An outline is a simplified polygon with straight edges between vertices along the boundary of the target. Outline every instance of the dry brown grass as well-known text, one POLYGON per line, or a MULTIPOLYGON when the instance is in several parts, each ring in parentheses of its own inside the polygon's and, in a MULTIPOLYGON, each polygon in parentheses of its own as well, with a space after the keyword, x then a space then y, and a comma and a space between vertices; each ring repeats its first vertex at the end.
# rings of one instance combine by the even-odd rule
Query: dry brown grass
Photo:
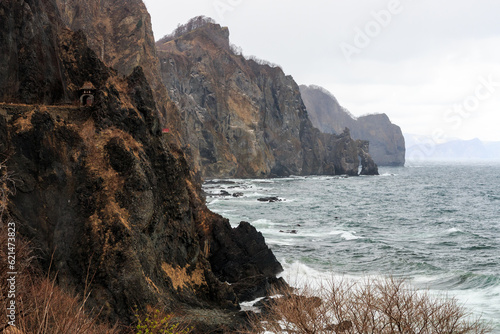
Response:
MULTIPOLYGON (((112 334, 119 333, 117 326, 111 327, 106 324, 99 324, 97 320, 98 314, 89 312, 85 309, 85 299, 81 299, 57 286, 55 278, 51 279, 41 274, 32 263, 33 258, 31 253, 29 244, 17 236, 15 254, 16 258, 15 293, 15 298, 10 298, 6 292, 10 290, 7 278, 12 277, 8 269, 6 248, 7 242, 7 230, 6 225, 3 220, 0 224, 0 244, 2 248, 0 252, 0 288, 2 292, 0 299, 0 307, 5 311, 12 300, 15 300, 16 309, 15 326, 21 333, 40 334, 59 334, 76 333, 101 334, 108 333, 112 334)), ((8 321, 13 320, 7 318, 4 311, 0 321, 0 332, 10 327, 8 321)))
POLYGON ((338 333, 359 334, 363 333, 384 334, 394 333, 419 334, 442 334, 491 333, 490 329, 478 319, 473 317, 453 298, 431 296, 428 292, 419 291, 400 280, 392 278, 381 280, 367 280, 363 282, 353 282, 345 279, 332 281, 318 289, 304 288, 299 296, 292 290, 276 291, 282 297, 271 299, 263 315, 256 315, 251 321, 251 333, 290 333, 303 334, 338 333))

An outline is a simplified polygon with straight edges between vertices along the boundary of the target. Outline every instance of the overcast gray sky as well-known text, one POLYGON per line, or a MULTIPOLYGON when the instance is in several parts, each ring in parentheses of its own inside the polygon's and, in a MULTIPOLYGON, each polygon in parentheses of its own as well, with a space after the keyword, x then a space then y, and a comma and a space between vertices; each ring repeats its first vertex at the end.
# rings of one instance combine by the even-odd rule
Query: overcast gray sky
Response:
POLYGON ((443 138, 481 139, 487 141, 500 140, 500 0, 354 0, 350 1, 338 0, 187 0, 181 1, 143 0, 150 11, 156 40, 173 31, 179 23, 185 23, 194 16, 203 15, 211 17, 224 26, 229 27, 231 43, 242 47, 244 55, 253 55, 280 65, 286 73, 292 75, 298 84, 315 84, 326 88, 336 96, 340 103, 356 116, 372 113, 385 113, 407 133, 434 136, 437 143, 443 138))

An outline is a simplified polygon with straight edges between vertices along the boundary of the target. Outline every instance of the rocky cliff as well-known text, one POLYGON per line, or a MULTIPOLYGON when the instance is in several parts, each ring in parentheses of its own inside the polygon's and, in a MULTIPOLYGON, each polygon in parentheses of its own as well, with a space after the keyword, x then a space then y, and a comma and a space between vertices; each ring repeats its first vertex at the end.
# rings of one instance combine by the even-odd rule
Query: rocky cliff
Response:
MULTIPOLYGON (((182 307, 188 313, 198 309, 237 309, 240 300, 262 294, 274 280, 281 267, 259 233, 246 223, 233 230, 227 220, 210 212, 204 204, 199 183, 195 180, 183 153, 178 148, 174 133, 162 134, 163 119, 157 95, 151 87, 149 75, 139 65, 123 74, 108 66, 88 43, 94 38, 86 36, 85 29, 75 32, 66 25, 67 17, 60 17, 56 0, 7 0, 0 3, 0 39, 3 47, 0 51, 0 158, 7 158, 6 167, 14 177, 13 194, 6 209, 17 224, 20 237, 30 240, 43 268, 57 274, 58 284, 82 292, 88 288, 92 291, 87 306, 102 309, 101 318, 129 323, 136 304, 139 308, 157 307, 167 310, 182 307), (88 80, 96 89, 93 105, 81 107, 78 102, 79 88, 88 80), (255 293, 250 295, 238 285, 247 286, 250 280, 255 286, 255 293), (231 260, 232 276, 228 276, 221 263, 231 260)), ((114 7, 96 9, 130 12, 138 1, 114 1, 114 7)), ((79 17, 89 10, 81 7, 70 15, 76 22, 87 22, 79 17)), ((136 65, 125 60, 135 57, 126 52, 123 64, 136 65)))
POLYGON ((55 0, 64 24, 74 31, 82 31, 87 38, 88 44, 104 64, 116 70, 119 74, 130 75, 136 66, 141 66, 154 95, 158 111, 163 125, 171 130, 180 146, 184 145, 182 138, 184 138, 183 129, 176 106, 170 100, 167 92, 161 80, 160 66, 156 51, 150 16, 142 0, 122 0, 118 2, 114 0, 91 0, 87 1, 73 0, 55 0))
POLYGON ((387 115, 381 114, 364 116, 356 118, 349 113, 345 108, 341 107, 336 98, 330 93, 321 87, 300 85, 300 90, 302 97, 314 126, 326 133, 341 133, 346 127, 350 129, 351 134, 354 139, 368 140, 370 145, 369 150, 371 156, 378 165, 389 166, 404 166, 405 160, 405 144, 403 135, 399 126, 392 124, 387 115))
POLYGON ((348 135, 323 135, 313 127, 301 97, 298 85, 278 67, 243 57, 230 46, 228 29, 204 18, 195 18, 185 26, 179 28, 172 36, 167 36, 156 43, 161 64, 162 79, 172 99, 180 110, 190 154, 195 164, 205 177, 259 177, 322 174, 342 174, 357 175, 359 163, 357 145, 348 135))

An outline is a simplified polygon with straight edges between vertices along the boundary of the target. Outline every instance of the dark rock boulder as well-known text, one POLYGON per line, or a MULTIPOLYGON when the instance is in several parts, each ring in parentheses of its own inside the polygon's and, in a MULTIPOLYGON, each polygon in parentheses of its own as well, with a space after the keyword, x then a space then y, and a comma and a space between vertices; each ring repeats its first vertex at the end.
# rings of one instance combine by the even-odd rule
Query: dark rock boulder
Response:
POLYGON ((278 197, 274 197, 275 196, 271 197, 267 197, 259 198, 257 200, 261 202, 271 202, 269 203, 276 202, 280 201, 282 200, 278 197))
POLYGON ((229 224, 228 220, 221 217, 213 228, 209 240, 210 254, 209 261, 215 274, 223 281, 228 282, 237 294, 241 301, 250 300, 265 296, 265 294, 273 284, 277 282, 274 277, 283 270, 280 264, 265 243, 264 237, 253 226, 246 222, 241 222, 237 228, 232 229, 229 224))

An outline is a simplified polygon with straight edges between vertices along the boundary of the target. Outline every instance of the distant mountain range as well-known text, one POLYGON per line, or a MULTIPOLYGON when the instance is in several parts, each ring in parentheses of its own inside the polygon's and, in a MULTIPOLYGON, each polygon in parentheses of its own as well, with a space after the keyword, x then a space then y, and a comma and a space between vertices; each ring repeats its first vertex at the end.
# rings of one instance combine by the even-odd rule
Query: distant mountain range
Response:
POLYGON ((500 142, 484 142, 476 138, 471 140, 459 140, 461 139, 452 140, 442 143, 436 143, 432 138, 425 136, 410 134, 405 134, 406 150, 408 160, 500 160, 500 142))

